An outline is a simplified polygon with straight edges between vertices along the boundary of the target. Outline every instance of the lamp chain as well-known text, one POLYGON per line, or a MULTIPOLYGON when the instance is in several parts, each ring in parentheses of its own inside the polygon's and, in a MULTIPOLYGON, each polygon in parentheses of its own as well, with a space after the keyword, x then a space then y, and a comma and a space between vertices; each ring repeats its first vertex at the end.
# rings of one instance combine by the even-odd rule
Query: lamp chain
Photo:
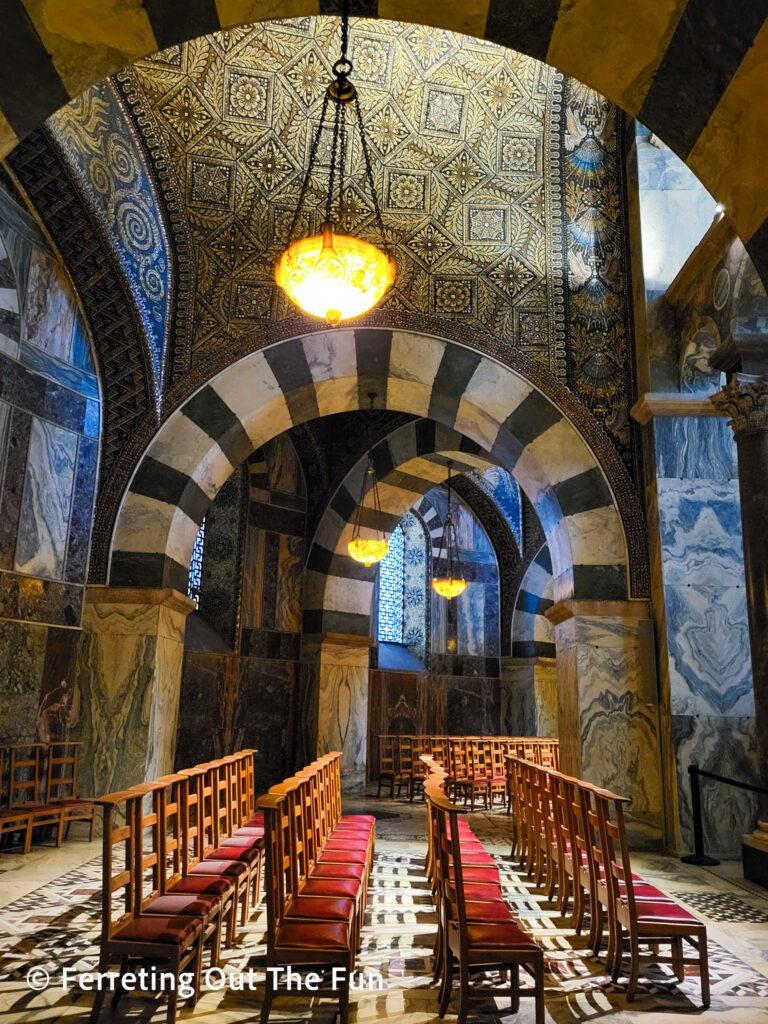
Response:
POLYGON ((374 183, 369 150, 363 126, 362 115, 358 97, 356 93, 354 100, 362 149, 365 163, 365 171, 372 197, 377 228, 381 237, 385 253, 390 258, 390 252, 384 228, 378 196, 374 183))
POLYGON ((288 244, 291 244, 307 194, 316 157, 316 154, 325 120, 328 105, 330 101, 330 94, 326 91, 321 111, 320 120, 314 136, 309 158, 307 171, 304 178, 297 205, 288 235, 288 244))

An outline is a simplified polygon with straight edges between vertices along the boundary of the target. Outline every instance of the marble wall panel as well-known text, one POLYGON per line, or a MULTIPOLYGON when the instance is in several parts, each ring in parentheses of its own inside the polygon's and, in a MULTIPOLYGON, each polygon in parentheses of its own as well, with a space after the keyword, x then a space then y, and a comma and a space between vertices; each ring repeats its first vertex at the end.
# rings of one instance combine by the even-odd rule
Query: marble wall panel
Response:
POLYGON ((692 586, 744 587, 744 576, 738 481, 663 480, 657 481, 658 514, 662 548, 663 579, 665 584, 692 586))
POLYGON ((657 417, 653 424, 654 445, 656 458, 656 475, 661 479, 717 481, 722 482, 737 479, 737 461, 735 441, 727 420, 719 417, 657 417))
POLYGON ((275 628, 285 632, 299 632, 301 628, 304 539, 280 534, 279 543, 277 583, 275 610, 275 628))
MULTIPOLYGON (((693 832, 688 768, 691 763, 725 777, 752 784, 759 784, 756 771, 757 755, 754 718, 693 715, 673 715, 671 722, 672 740, 677 756, 677 781, 681 839, 684 852, 691 852, 693 848, 693 832)), ((705 852, 712 856, 739 856, 742 834, 753 831, 757 818, 756 797, 750 793, 709 780, 701 780, 702 816, 705 852)))
POLYGON ((243 736, 242 745, 256 749, 255 766, 255 783, 257 792, 263 792, 309 762, 313 757, 303 757, 297 731, 301 726, 301 704, 297 697, 298 663, 248 658, 240 660, 240 681, 237 699, 237 722, 243 736))
POLYGON ((484 652, 485 624, 484 606, 485 602, 485 585, 478 583, 468 583, 466 590, 454 600, 458 603, 457 612, 457 653, 474 656, 481 656, 484 652))
POLYGON ((46 626, 0 620, 0 744, 32 741, 37 738, 36 729, 43 675, 48 630, 46 626))
POLYGON ((22 324, 22 339, 65 361, 70 361, 76 308, 64 270, 48 255, 35 247, 31 256, 25 309, 22 324))
POLYGON ((534 689, 535 715, 535 735, 547 737, 558 737, 558 701, 555 659, 539 659, 535 668, 534 689))
POLYGON ((468 678, 452 676, 448 677, 437 677, 437 681, 446 688, 446 733, 456 735, 499 735, 501 719, 501 701, 499 680, 476 677, 468 678))
POLYGON ((21 572, 61 579, 64 570, 77 449, 77 435, 40 419, 34 418, 31 425, 28 456, 22 501, 14 568, 21 572))
POLYGON ((50 627, 47 631, 47 636, 39 705, 37 713, 37 736, 40 741, 47 743, 68 738, 74 698, 78 653, 82 635, 80 630, 50 627))
POLYGON ((323 643, 320 654, 318 700, 318 737, 317 752, 321 754, 336 750, 341 750, 342 787, 346 789, 360 788, 365 784, 367 749, 369 673, 369 646, 352 646, 340 644, 323 643))
MULTIPOLYGON (((229 648, 233 648, 235 643, 236 613, 238 601, 239 570, 241 555, 241 534, 243 491, 246 485, 243 470, 235 471, 221 488, 207 514, 204 547, 199 610, 229 648)), ((243 615, 253 588, 250 584, 243 587, 243 615)))
POLYGON ((502 659, 500 682, 500 699, 501 733, 511 736, 536 736, 536 702, 535 695, 534 664, 526 659, 527 663, 513 664, 513 659, 502 659))
POLYGON ((749 657, 749 635, 744 587, 676 586, 665 587, 665 600, 672 714, 720 715, 740 718, 754 714, 754 704, 751 668, 749 657))

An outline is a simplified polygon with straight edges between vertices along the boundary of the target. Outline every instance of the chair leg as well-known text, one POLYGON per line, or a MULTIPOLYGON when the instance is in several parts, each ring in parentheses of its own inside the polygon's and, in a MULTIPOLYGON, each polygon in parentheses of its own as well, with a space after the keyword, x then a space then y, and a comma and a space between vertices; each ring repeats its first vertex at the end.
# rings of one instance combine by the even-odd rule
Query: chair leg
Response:
POLYGON ((682 937, 675 937, 671 942, 672 950, 673 966, 677 979, 681 982, 685 980, 685 972, 683 960, 683 941, 682 937))
POLYGON ((627 991, 627 998, 628 1002, 634 1001, 639 975, 640 963, 638 943, 636 938, 630 931, 630 972, 629 983, 627 991))
POLYGON ((705 929, 702 929, 698 936, 699 965, 700 969, 700 978, 702 1002, 705 1008, 710 1006, 710 986, 708 960, 707 937, 705 929))
POLYGON ((444 951, 445 957, 442 988, 440 992, 438 1013, 441 1018, 445 1016, 451 998, 454 966, 454 956, 450 948, 446 945, 444 951))
POLYGON ((616 982, 620 976, 623 957, 623 930, 621 924, 617 922, 615 928, 615 935, 612 940, 614 944, 613 953, 613 964, 609 958, 608 968, 611 973, 612 980, 616 982))
POLYGON ((511 1007, 512 1013, 517 1013, 519 1009, 519 964, 511 964, 510 969, 511 1007))
POLYGON ((272 978, 272 972, 267 970, 266 974, 264 998, 261 1010, 260 1019, 260 1024, 267 1024, 271 1010, 271 1006, 274 996, 274 984, 272 978))
POLYGON ((469 965, 465 962, 461 962, 459 966, 460 970, 460 1001, 458 1019, 458 1024, 466 1024, 469 1006, 469 965))
POLYGON ((382 797, 381 796, 381 791, 383 779, 381 775, 380 774, 378 782, 377 797, 378 798, 382 797))
POLYGON ((539 955, 534 964, 535 1005, 535 1024, 545 1024, 544 995, 544 970, 543 955, 539 955))

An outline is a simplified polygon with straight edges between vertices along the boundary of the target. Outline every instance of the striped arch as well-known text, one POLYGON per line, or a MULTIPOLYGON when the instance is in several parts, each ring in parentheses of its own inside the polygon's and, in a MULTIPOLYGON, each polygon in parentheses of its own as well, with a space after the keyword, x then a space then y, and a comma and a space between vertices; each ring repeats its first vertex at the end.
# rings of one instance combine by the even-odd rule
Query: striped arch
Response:
POLYGON ((554 627, 545 616, 545 611, 553 605, 553 585, 552 564, 547 545, 544 544, 527 569, 517 595, 512 623, 512 633, 511 652, 514 657, 555 657, 555 646, 554 627))
MULTIPOLYGON (((304 595, 305 604, 304 623, 305 633, 332 632, 369 635, 373 594, 378 566, 365 567, 349 557, 347 547, 353 528, 352 524, 367 466, 367 457, 362 457, 352 468, 332 499, 321 520, 308 556, 304 595)), ((361 530, 364 535, 373 535, 378 530, 389 534, 408 511, 416 506, 427 492, 444 481, 448 474, 446 460, 452 460, 454 473, 485 469, 497 462, 475 442, 450 428, 426 419, 420 419, 397 429, 372 449, 379 487, 381 515, 366 507, 361 530)), ((431 522, 426 522, 434 557, 435 539, 431 522)))
MULTIPOLYGON (((608 457, 601 462, 562 409, 527 380, 522 372, 458 343, 410 331, 373 328, 350 328, 296 337, 254 352, 219 372, 166 420, 147 449, 124 496, 113 532, 109 580, 112 585, 186 588, 188 566, 198 526, 211 500, 234 468, 255 449, 291 426, 317 417, 367 407, 370 390, 389 408, 432 420, 469 438, 487 459, 510 469, 535 509, 547 537, 555 578, 554 597, 628 598, 628 563, 624 529, 606 473, 624 483, 608 457)), ((599 444, 604 444, 603 434, 566 391, 548 383, 599 444)), ((532 364, 531 375, 542 373, 532 364)))
MULTIPOLYGON (((513 4, 508 0, 467 0, 463 3, 441 3, 436 0, 350 0, 352 16, 392 18, 468 34, 529 54, 587 83, 638 118, 681 157, 722 204, 765 281, 768 270, 768 200, 763 142, 766 128, 766 66, 768 62, 768 24, 763 3, 728 5, 698 0, 643 3, 608 0, 552 0, 513 4)), ((4 74, 0 75, 0 157, 6 154, 59 107, 97 81, 144 56, 205 34, 268 17, 296 17, 338 12, 338 4, 308 0, 268 4, 247 0, 199 0, 193 3, 164 0, 115 4, 115 0, 4 0, 0 52, 4 74)))

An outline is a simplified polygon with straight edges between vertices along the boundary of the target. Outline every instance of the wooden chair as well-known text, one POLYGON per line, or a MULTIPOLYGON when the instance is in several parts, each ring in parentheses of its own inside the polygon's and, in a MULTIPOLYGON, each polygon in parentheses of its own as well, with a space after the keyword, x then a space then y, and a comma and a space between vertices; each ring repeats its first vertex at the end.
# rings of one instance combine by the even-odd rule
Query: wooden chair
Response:
POLYGON ((629 948, 629 976, 627 999, 631 1002, 635 998, 641 965, 645 963, 671 963, 678 980, 684 981, 686 964, 697 966, 700 974, 702 1003, 705 1008, 710 1005, 710 994, 706 926, 686 910, 647 883, 632 874, 623 810, 626 799, 597 789, 595 795, 607 870, 606 874, 616 929, 611 977, 616 981, 621 973, 623 954, 623 933, 627 933, 629 948), (696 950, 696 958, 684 958, 684 941, 696 950), (662 956, 658 950, 660 944, 670 944, 671 956, 662 956), (650 947, 652 953, 640 956, 640 942, 650 947))
POLYGON ((379 746, 379 754, 378 771, 379 775, 377 797, 381 798, 381 791, 384 781, 388 780, 390 784, 390 798, 394 798, 395 792, 395 785, 399 778, 396 760, 396 750, 395 743, 396 737, 388 735, 378 736, 379 746))
MULTIPOLYGON (((137 808, 145 792, 139 789, 115 793, 99 798, 97 802, 103 809, 103 858, 102 925, 99 961, 99 973, 108 972, 110 961, 119 960, 122 975, 132 958, 158 963, 176 979, 170 990, 167 1017, 168 1024, 175 1022, 180 985, 179 977, 188 968, 192 969, 194 981, 191 991, 192 1004, 196 1003, 199 994, 202 957, 203 921, 193 916, 138 915, 136 911, 138 898, 136 867, 137 833, 136 828, 137 808)), ((101 987, 96 993, 90 1019, 93 1024, 98 1020, 107 987, 101 987)), ((113 999, 113 1005, 117 1004, 120 994, 119 988, 113 999)))
POLYGON ((179 917, 192 916, 202 922, 202 942, 212 939, 211 966, 218 966, 221 944, 222 900, 217 893, 197 893, 169 892, 169 883, 179 880, 172 874, 168 877, 166 860, 169 844, 165 830, 171 810, 165 796, 167 787, 174 787, 176 776, 169 776, 135 787, 135 791, 143 791, 143 798, 137 801, 135 849, 136 863, 136 916, 155 915, 179 917))
POLYGON ((410 796, 412 780, 414 758, 413 751, 413 740, 411 736, 402 735, 395 738, 395 746, 397 769, 397 796, 400 796, 402 788, 404 787, 410 796))
MULTIPOLYGON (((503 901, 493 900, 469 901, 466 896, 464 876, 466 858, 458 809, 440 792, 439 785, 428 780, 424 787, 435 810, 439 843, 441 893, 444 921, 443 978, 439 999, 439 1015, 444 1016, 451 998, 454 970, 458 968, 460 984, 458 1024, 466 1024, 470 999, 476 994, 470 986, 471 975, 478 973, 508 972, 511 979, 509 987, 503 990, 510 996, 512 1013, 517 1012, 521 996, 532 996, 535 1001, 535 1024, 544 1023, 543 978, 543 951, 517 926, 503 901), (533 986, 520 989, 520 967, 533 979, 533 986)), ((487 999, 490 990, 484 986, 478 994, 487 999)))
POLYGON ((97 806, 94 800, 77 798, 77 780, 79 743, 65 742, 50 743, 48 750, 48 766, 46 792, 46 803, 50 805, 61 805, 63 809, 63 823, 67 839, 70 825, 73 821, 85 821, 90 823, 89 841, 93 841, 95 832, 97 806))
POLYGON ((24 853, 29 853, 33 830, 38 827, 51 826, 55 829, 57 847, 62 845, 64 828, 64 810, 61 804, 40 802, 42 783, 42 765, 47 745, 40 743, 12 745, 10 749, 8 814, 0 817, 0 836, 4 832, 19 831, 24 815, 28 815, 28 823, 24 841, 24 853))

